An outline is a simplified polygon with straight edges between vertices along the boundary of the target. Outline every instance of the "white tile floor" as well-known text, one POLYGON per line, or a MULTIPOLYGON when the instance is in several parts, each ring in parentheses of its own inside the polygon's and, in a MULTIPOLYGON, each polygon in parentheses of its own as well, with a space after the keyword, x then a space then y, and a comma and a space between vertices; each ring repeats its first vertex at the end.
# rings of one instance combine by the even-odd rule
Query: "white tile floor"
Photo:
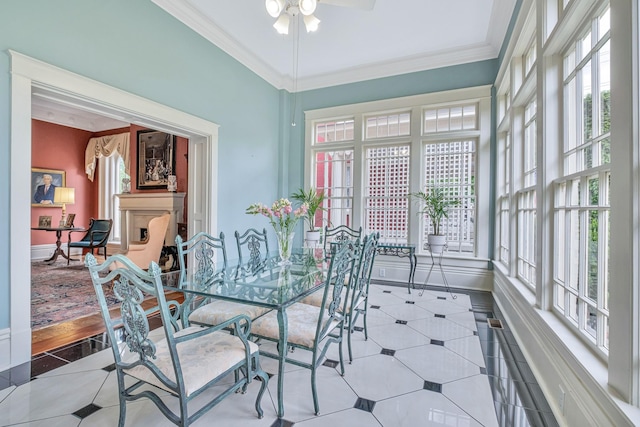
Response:
MULTIPOLYGON (((196 422, 193 426, 289 426, 304 427, 327 426, 408 426, 499 426, 490 385, 492 377, 488 376, 469 296, 461 294, 454 300, 445 292, 425 291, 421 297, 415 292, 409 295, 404 287, 371 285, 370 308, 368 320, 369 340, 365 341, 363 332, 354 333, 354 362, 346 365, 345 377, 340 377, 338 368, 324 367, 319 369, 318 384, 320 415, 314 416, 310 385, 310 371, 291 365, 287 366, 285 378, 285 418, 278 421, 274 404, 277 382, 273 377, 262 402, 265 417, 259 420, 253 407, 260 382, 253 382, 245 395, 232 395, 196 422)), ((113 363, 111 350, 107 349, 43 374, 23 385, 0 390, 0 426, 14 425, 38 427, 97 426, 116 426, 118 421, 117 387, 114 373, 103 369, 113 363), (88 405, 96 405, 99 409, 84 418, 72 414, 88 405)), ((127 426, 172 426, 150 401, 142 400, 127 405, 127 426)), ((269 373, 276 372, 276 361, 262 357, 263 368, 269 373)), ((337 346, 333 347, 326 358, 338 360, 337 346)), ((297 350, 296 357, 306 357, 305 351, 297 350)), ((345 342, 344 354, 348 356, 345 342)))

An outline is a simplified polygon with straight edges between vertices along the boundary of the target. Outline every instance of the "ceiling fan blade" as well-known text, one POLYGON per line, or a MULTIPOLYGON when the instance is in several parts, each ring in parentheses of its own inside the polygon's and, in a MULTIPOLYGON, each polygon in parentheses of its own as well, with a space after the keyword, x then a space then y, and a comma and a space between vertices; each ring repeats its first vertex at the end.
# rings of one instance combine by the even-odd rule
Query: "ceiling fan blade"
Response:
POLYGON ((328 4, 337 6, 348 7, 366 10, 372 10, 375 4, 376 0, 318 0, 318 3, 328 4))

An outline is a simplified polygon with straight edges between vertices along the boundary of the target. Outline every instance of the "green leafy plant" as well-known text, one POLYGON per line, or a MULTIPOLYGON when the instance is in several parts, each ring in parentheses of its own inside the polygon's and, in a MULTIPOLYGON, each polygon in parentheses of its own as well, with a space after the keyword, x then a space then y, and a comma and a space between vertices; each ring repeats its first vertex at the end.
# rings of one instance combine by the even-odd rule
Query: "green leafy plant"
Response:
POLYGON ((308 231, 317 231, 315 227, 315 222, 316 212, 325 210, 326 209, 322 206, 325 196, 323 191, 318 191, 312 187, 306 192, 301 188, 291 195, 291 198, 304 204, 306 203, 308 208, 305 217, 309 227, 308 231))
POLYGON ((446 197, 442 189, 437 187, 431 189, 430 192, 425 191, 421 191, 409 194, 409 196, 415 198, 422 206, 420 213, 425 214, 430 218, 433 224, 435 235, 440 235, 440 226, 443 218, 448 218, 448 211, 450 207, 458 205, 460 200, 456 199, 450 199, 446 197))

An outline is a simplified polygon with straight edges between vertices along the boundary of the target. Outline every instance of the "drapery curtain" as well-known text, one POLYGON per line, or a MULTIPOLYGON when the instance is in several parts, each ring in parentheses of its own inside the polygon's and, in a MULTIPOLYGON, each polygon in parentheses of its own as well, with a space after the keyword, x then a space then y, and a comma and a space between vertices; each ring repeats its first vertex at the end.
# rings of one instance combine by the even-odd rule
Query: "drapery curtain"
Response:
POLYGON ((91 138, 88 143, 85 154, 85 171, 89 180, 93 182, 96 165, 96 160, 101 157, 109 157, 115 152, 119 153, 124 162, 126 174, 130 174, 130 133, 120 133, 122 134, 110 135, 101 137, 91 138))

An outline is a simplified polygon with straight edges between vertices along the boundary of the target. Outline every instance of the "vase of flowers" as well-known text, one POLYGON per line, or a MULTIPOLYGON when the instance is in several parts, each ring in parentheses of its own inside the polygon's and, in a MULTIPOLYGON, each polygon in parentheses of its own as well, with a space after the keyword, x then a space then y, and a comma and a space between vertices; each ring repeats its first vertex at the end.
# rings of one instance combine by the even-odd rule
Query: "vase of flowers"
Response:
POLYGON ((298 208, 294 210, 289 199, 281 198, 273 203, 271 208, 261 203, 254 203, 247 208, 246 213, 254 215, 260 214, 268 218, 276 233, 280 257, 281 258, 280 265, 287 265, 291 264, 290 259, 295 226, 299 220, 307 214, 308 205, 304 203, 298 208))

